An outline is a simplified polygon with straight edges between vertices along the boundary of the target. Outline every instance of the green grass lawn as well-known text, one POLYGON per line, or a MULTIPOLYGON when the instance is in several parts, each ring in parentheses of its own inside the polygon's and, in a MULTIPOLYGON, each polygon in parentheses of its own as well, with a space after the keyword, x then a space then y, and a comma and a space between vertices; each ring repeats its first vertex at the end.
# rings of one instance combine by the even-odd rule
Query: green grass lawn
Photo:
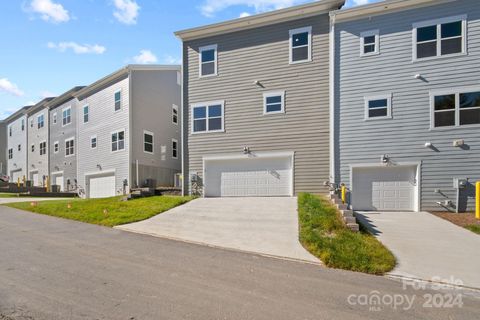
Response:
POLYGON ((121 201, 122 197, 117 197, 101 199, 78 199, 43 201, 38 202, 37 206, 32 206, 30 202, 7 204, 10 207, 42 214, 110 227, 144 220, 163 212, 192 200, 192 197, 167 196, 157 196, 127 201, 121 201), (70 203, 71 208, 67 208, 70 203))
POLYGON ((18 194, 14 193, 0 193, 0 198, 14 198, 18 197, 18 194))
POLYGON ((471 231, 477 234, 480 234, 480 225, 468 225, 464 227, 471 231))
POLYGON ((383 274, 393 269, 396 263, 395 258, 391 252, 380 242, 373 236, 365 232, 354 232, 348 229, 343 223, 336 208, 325 198, 318 196, 303 193, 298 196, 300 231, 300 240, 306 249, 319 258, 327 267, 337 268, 373 274, 383 274))

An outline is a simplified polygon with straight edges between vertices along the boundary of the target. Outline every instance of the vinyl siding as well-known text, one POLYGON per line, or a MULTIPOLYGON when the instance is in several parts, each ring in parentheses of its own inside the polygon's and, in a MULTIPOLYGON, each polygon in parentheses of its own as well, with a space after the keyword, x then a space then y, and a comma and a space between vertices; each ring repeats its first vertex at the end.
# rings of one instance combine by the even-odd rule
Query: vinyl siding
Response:
POLYGON ((480 86, 480 74, 472 70, 480 70, 480 7, 477 0, 463 0, 455 2, 382 15, 336 24, 335 64, 336 68, 335 119, 336 127, 335 138, 338 143, 336 150, 336 179, 350 187, 350 164, 380 163, 380 157, 386 153, 396 163, 421 161, 420 189, 421 210, 443 210, 435 202, 447 199, 433 191, 438 188, 454 203, 456 191, 453 187, 453 177, 469 178, 471 184, 463 194, 462 206, 468 205, 468 209, 473 209, 474 203, 473 183, 480 179, 480 136, 478 132, 480 126, 436 129, 430 129, 430 91, 455 89, 461 87, 480 86), (464 14, 468 14, 468 55, 413 62, 412 45, 412 23, 464 14), (392 119, 364 121, 364 96, 383 94, 392 93, 392 119), (360 32, 380 29, 380 55, 360 57, 360 32), (467 146, 463 148, 453 147, 452 142, 457 139, 464 139, 467 146), (430 150, 423 145, 430 141, 437 150, 430 150), (417 74, 421 74, 425 81, 413 78, 417 74))
POLYGON ((26 177, 27 173, 27 146, 27 117, 23 115, 10 122, 7 124, 7 161, 8 167, 7 174, 11 177, 13 176, 12 172, 21 171, 22 175, 26 177), (8 149, 13 149, 13 158, 8 160, 8 149), (23 132, 21 129, 21 123, 23 119, 25 122, 25 129, 23 132), (11 138, 8 134, 8 131, 11 126, 12 128, 12 134, 11 138), (20 153, 18 150, 18 145, 22 145, 20 153))
MULTIPOLYGON (((77 178, 77 162, 78 146, 74 145, 75 149, 75 155, 66 157, 65 140, 75 137, 75 144, 78 141, 77 136, 77 125, 78 103, 78 99, 70 99, 70 100, 54 108, 49 110, 50 136, 49 148, 50 156, 50 174, 53 175, 53 173, 63 171, 64 183, 64 191, 70 191, 75 190, 75 181, 77 178), (71 117, 72 121, 69 125, 63 126, 62 123, 62 110, 71 106, 71 117), (56 154, 54 151, 54 143, 58 141, 59 145, 59 150, 56 154), (55 112, 57 115, 57 123, 54 124, 53 119, 55 112), (71 182, 70 186, 67 185, 67 179, 71 182)), ((52 175, 51 179, 51 183, 54 183, 52 175)))
POLYGON ((185 165, 184 176, 187 183, 194 172, 202 176, 202 157, 210 154, 242 153, 244 146, 248 146, 253 153, 264 151, 295 151, 294 182, 294 193, 306 191, 319 193, 326 192, 323 186, 323 181, 328 180, 329 172, 329 33, 329 20, 327 15, 313 17, 188 42, 184 43, 184 134, 187 142, 184 161, 185 165), (197 103, 224 100, 225 133, 211 133, 191 134, 191 105, 197 103), (313 30, 312 62, 289 65, 289 30, 311 26, 313 30), (218 76, 199 79, 199 47, 218 44, 218 76), (263 115, 263 92, 285 90, 285 114, 263 115), (263 88, 254 84, 257 80, 261 82, 263 88))
POLYGON ((79 187, 83 188, 87 190, 85 175, 89 173, 95 173, 115 169, 116 181, 116 190, 117 194, 122 194, 123 190, 123 182, 125 178, 130 184, 129 173, 129 136, 130 132, 129 127, 129 78, 127 76, 101 88, 79 102, 79 111, 84 105, 89 104, 90 118, 88 124, 83 124, 83 117, 77 117, 78 139, 76 146, 78 152, 77 157, 77 171, 79 187), (125 150, 117 152, 112 152, 111 139, 111 133, 118 130, 125 130, 125 150), (115 111, 114 106, 114 93, 118 90, 122 90, 122 107, 119 111, 115 111), (95 135, 97 136, 97 149, 91 149, 90 138, 95 135), (96 166, 100 164, 101 170, 96 166))
POLYGON ((32 180, 32 173, 38 172, 39 181, 39 185, 44 186, 45 180, 49 175, 49 112, 47 108, 43 108, 35 113, 29 114, 26 125, 28 125, 28 136, 26 149, 28 153, 27 158, 28 175, 27 180, 32 180), (46 153, 40 156, 40 142, 46 142, 46 153), (44 119, 44 126, 39 129, 38 126, 38 116, 43 115, 44 119), (31 147, 32 143, 35 147, 34 152, 32 152, 31 147), (33 127, 30 127, 30 121, 33 120, 33 127))
POLYGON ((0 121, 0 170, 0 174, 6 174, 7 172, 7 153, 6 155, 7 149, 7 137, 8 135, 6 123, 2 121, 0 121))

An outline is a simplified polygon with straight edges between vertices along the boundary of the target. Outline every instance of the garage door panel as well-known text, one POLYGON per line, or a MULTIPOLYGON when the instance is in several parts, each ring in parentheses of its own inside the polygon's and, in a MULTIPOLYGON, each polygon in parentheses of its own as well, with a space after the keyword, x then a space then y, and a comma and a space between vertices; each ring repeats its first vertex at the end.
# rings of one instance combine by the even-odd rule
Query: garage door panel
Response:
POLYGON ((89 198, 104 198, 116 196, 115 179, 115 175, 111 174, 110 175, 94 176, 88 178, 89 184, 89 198))

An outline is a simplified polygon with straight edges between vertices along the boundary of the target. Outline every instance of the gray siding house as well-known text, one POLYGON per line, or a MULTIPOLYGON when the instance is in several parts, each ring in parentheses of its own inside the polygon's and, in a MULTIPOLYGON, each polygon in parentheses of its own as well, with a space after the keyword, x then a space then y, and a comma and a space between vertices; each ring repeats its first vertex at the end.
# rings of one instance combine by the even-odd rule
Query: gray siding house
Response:
POLYGON ((46 186, 49 173, 49 124, 49 113, 46 104, 54 98, 46 98, 41 101, 29 109, 27 115, 27 124, 28 128, 27 133, 27 144, 26 148, 27 158, 27 180, 31 181, 33 186, 46 186))
POLYGON ((6 149, 7 157, 7 173, 10 177, 10 181, 17 182, 24 179, 27 180, 27 129, 28 131, 26 113, 32 106, 25 106, 4 120, 7 125, 7 151, 6 149))
POLYGON ((3 120, 1 120, 0 123, 0 174, 6 174, 7 172, 7 123, 3 120))
POLYGON ((345 2, 338 0, 325 0, 272 12, 178 32, 176 34, 183 42, 183 91, 184 193, 204 194, 208 197, 231 196, 290 196, 299 192, 326 192, 323 182, 329 178, 329 11, 340 8, 345 2))
POLYGON ((77 190, 77 153, 70 151, 75 151, 75 142, 78 141, 77 136, 78 101, 73 95, 85 87, 75 87, 47 103, 47 107, 49 110, 49 123, 50 127, 49 140, 49 156, 50 184, 59 186, 61 191, 71 192, 77 190))
POLYGON ((331 154, 336 161, 332 175, 337 183, 344 183, 350 190, 350 202, 355 210, 386 210, 401 211, 474 209, 474 183, 480 179, 480 51, 480 6, 477 0, 438 1, 428 0, 392 0, 374 4, 333 12, 331 16, 335 39, 332 81, 334 85, 332 124, 334 128, 332 139, 336 142, 331 154))
POLYGON ((85 189, 85 197, 96 198, 113 196, 128 193, 131 187, 142 187, 153 183, 157 186, 174 186, 175 175, 181 172, 180 126, 179 121, 181 115, 179 107, 181 101, 180 66, 140 65, 129 65, 81 90, 74 95, 78 98, 77 134, 78 138, 75 142, 77 158, 77 177, 79 188, 85 189), (150 180, 149 184, 144 182, 150 180))

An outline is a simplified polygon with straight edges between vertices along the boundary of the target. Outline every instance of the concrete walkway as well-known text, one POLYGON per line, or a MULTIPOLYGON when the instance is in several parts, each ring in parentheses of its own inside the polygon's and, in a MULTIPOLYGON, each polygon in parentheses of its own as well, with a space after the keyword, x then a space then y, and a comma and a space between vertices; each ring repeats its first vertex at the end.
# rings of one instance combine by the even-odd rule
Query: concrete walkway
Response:
POLYGON ((116 227, 123 230, 220 247, 268 255, 320 263, 318 259, 307 252, 300 244, 298 238, 297 198, 200 198, 144 221, 116 227))
POLYGON ((357 218, 371 230, 373 234, 393 252, 397 259, 398 265, 389 275, 415 278, 430 281, 438 281, 457 284, 480 289, 480 236, 426 212, 415 213, 411 212, 357 212, 357 218), (462 283, 454 283, 458 281, 462 283))
POLYGON ((13 197, 11 198, 0 198, 0 205, 5 204, 11 203, 26 202, 36 201, 40 202, 41 201, 46 201, 59 200, 74 199, 72 198, 46 198, 26 197, 13 197))

